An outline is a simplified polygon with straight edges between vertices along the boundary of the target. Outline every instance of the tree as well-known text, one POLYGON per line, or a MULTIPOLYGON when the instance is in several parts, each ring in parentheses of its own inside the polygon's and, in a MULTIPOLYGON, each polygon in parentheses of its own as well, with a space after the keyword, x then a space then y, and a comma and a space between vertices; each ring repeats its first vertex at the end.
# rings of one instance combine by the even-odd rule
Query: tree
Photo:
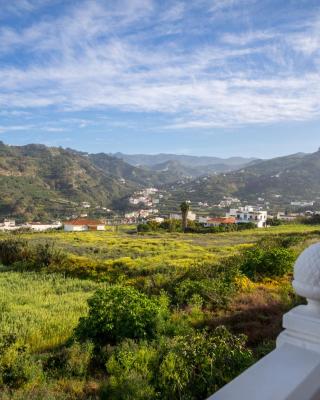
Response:
POLYGON ((189 204, 185 201, 181 203, 180 207, 182 215, 182 229, 185 233, 187 226, 187 221, 188 213, 190 208, 189 204))
POLYGON ((149 298, 144 294, 132 287, 117 285, 97 290, 92 298, 88 299, 89 311, 88 316, 81 318, 75 332, 76 336, 79 340, 90 340, 99 345, 114 344, 121 342, 124 338, 139 339, 152 338, 156 333, 157 328, 160 321, 163 308, 157 301, 149 298))

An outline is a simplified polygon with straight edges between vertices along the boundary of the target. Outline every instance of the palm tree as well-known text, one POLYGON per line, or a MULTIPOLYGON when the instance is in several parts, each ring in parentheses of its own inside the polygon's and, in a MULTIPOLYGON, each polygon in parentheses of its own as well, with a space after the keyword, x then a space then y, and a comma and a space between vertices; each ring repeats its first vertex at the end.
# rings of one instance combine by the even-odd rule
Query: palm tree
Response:
POLYGON ((183 232, 185 232, 187 227, 187 221, 188 213, 190 208, 189 204, 185 201, 183 202, 182 202, 180 206, 182 217, 182 228, 183 232))

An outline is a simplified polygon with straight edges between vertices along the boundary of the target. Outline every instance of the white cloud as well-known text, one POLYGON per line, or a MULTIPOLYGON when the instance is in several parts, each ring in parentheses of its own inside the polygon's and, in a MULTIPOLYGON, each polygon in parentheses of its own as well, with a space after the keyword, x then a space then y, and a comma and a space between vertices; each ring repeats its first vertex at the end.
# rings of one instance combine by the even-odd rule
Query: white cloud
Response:
MULTIPOLYGON (((161 20, 172 24, 172 30, 186 13, 186 2, 170 3, 172 7, 160 9, 150 0, 126 0, 121 2, 88 1, 59 17, 42 20, 22 30, 4 27, 0 31, 0 49, 3 53, 21 50, 35 57, 35 61, 23 67, 8 65, 0 67, 0 107, 9 109, 40 108, 52 107, 61 111, 97 110, 114 109, 122 111, 151 112, 165 113, 173 122, 166 128, 206 128, 296 120, 307 120, 320 116, 320 71, 313 69, 301 71, 296 68, 297 51, 302 52, 306 66, 310 61, 309 57, 319 49, 319 36, 316 24, 290 32, 283 38, 278 30, 247 30, 237 35, 231 32, 222 34, 215 42, 206 42, 195 47, 182 45, 179 41, 165 41, 158 45, 151 42, 149 36, 153 31, 150 23, 161 20)), ((238 6, 246 0, 218 0, 211 3, 211 11, 219 11, 238 6)), ((78 127, 84 128, 91 122, 79 120, 78 127)), ((54 129, 62 129, 48 126, 47 131, 54 129)))
POLYGON ((272 39, 274 39, 280 36, 279 33, 275 33, 270 31, 248 31, 243 33, 237 34, 229 33, 225 34, 221 37, 221 41, 227 44, 229 44, 235 46, 245 46, 254 43, 264 41, 268 41, 272 39))
POLYGON ((24 131, 32 129, 35 126, 33 125, 10 125, 8 126, 0 126, 0 133, 2 133, 14 131, 24 131))

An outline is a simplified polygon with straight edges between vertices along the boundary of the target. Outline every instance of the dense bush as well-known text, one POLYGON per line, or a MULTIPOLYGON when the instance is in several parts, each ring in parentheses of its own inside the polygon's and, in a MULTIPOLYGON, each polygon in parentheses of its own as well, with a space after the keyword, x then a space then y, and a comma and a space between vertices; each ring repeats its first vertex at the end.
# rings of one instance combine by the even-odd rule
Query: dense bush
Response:
POLYGON ((256 248, 246 251, 240 259, 240 270, 252 280, 258 280, 265 277, 269 277, 273 278, 283 276, 292 270, 294 259, 295 261, 295 255, 292 250, 278 247, 269 249, 256 248))
POLYGON ((269 250, 275 248, 289 248, 297 245, 301 243, 305 240, 304 234, 287 234, 283 235, 277 235, 270 237, 266 237, 258 241, 257 246, 258 247, 266 250, 267 249, 269 250))
POLYGON ((315 214, 310 217, 304 218, 302 222, 309 225, 320 225, 320 216, 319 214, 315 214))
POLYGON ((67 375, 73 376, 84 377, 87 375, 92 358, 94 348, 93 343, 89 342, 80 343, 76 342, 69 347, 65 349, 65 371, 67 375))
POLYGON ((32 257, 32 253, 29 246, 27 241, 22 239, 16 238, 7 238, 9 239, 0 240, 0 262, 4 265, 9 266, 17 262, 24 262, 32 257))
POLYGON ((26 240, 13 237, 4 240, 0 240, 0 262, 6 266, 15 265, 21 269, 38 269, 47 268, 53 265, 59 265, 60 269, 67 262, 67 255, 57 248, 54 242, 39 243, 33 246, 26 240))
POLYGON ((226 224, 222 224, 218 226, 216 226, 206 227, 201 224, 197 223, 195 223, 187 228, 186 232, 193 233, 199 233, 203 234, 210 233, 217 233, 230 232, 247 230, 256 228, 256 226, 253 222, 249 222, 247 223, 226 224))
POLYGON ((161 314, 163 313, 162 305, 155 300, 149 298, 144 294, 133 288, 126 286, 117 285, 98 290, 92 298, 88 300, 89 309, 89 313, 87 317, 81 318, 78 326, 75 331, 76 335, 79 339, 91 339, 97 344, 103 345, 108 343, 115 344, 126 338, 138 339, 143 338, 151 338, 155 335, 161 314))
POLYGON ((268 218, 267 223, 270 226, 279 226, 283 224, 283 221, 281 219, 275 218, 268 218))
POLYGON ((17 336, 11 333, 10 335, 0 336, 0 387, 7 386, 13 388, 18 388, 30 382, 41 380, 43 377, 41 365, 33 360, 26 346, 19 345, 17 342, 17 336))
POLYGON ((49 267, 53 265, 57 265, 61 267, 66 263, 67 259, 66 254, 59 249, 57 249, 54 242, 47 242, 45 243, 40 243, 35 247, 33 251, 34 255, 33 264, 34 262, 35 267, 40 269, 49 267))
POLYGON ((252 352, 245 347, 245 338, 241 336, 235 336, 228 332, 224 327, 220 327, 211 334, 199 332, 194 332, 188 335, 171 338, 163 338, 159 341, 150 343, 144 342, 125 341, 116 348, 106 365, 109 377, 102 393, 102 398, 106 400, 138 399, 143 400, 155 399, 172 400, 189 400, 204 399, 241 372, 253 362, 252 352))
POLYGON ((228 283, 221 277, 223 279, 202 279, 196 280, 186 279, 176 286, 175 291, 175 299, 178 304, 182 305, 187 304, 190 302, 194 295, 200 296, 203 300, 203 304, 211 308, 223 307, 229 302, 230 295, 234 293, 234 286, 228 283))
POLYGON ((138 343, 132 340, 126 340, 119 345, 114 351, 112 355, 107 362, 106 367, 109 376, 108 380, 102 389, 101 399, 106 400, 123 400, 127 399, 144 400, 154 399, 158 398, 156 390, 154 386, 155 376, 155 372, 159 363, 159 355, 156 347, 144 341, 138 343))
MULTIPOLYGON (((238 231, 257 228, 255 224, 251 222, 247 223, 229 224, 222 224, 219 226, 205 227, 201 224, 195 221, 188 221, 188 226, 185 230, 186 233, 216 233, 238 231)), ((171 219, 167 219, 161 223, 157 223, 156 221, 149 221, 144 224, 139 224, 137 227, 138 232, 166 231, 169 232, 182 232, 182 225, 180 220, 171 219)))

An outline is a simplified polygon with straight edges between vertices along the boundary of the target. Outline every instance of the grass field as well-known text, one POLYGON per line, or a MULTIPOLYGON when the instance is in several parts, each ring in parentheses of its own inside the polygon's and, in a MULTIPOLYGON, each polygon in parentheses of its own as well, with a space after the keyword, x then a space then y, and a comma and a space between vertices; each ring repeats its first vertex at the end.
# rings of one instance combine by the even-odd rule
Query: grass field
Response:
MULTIPOLYGON (((26 234, 22 236, 34 242, 54 241, 58 247, 69 253, 73 254, 82 262, 88 259, 106 263, 124 262, 132 268, 139 268, 139 274, 145 274, 156 269, 165 270, 165 266, 171 268, 182 268, 192 265, 206 263, 216 263, 223 257, 234 254, 240 250, 248 247, 263 237, 292 234, 305 234, 308 240, 301 245, 305 246, 320 238, 320 227, 297 225, 284 225, 279 227, 226 233, 201 235, 191 234, 185 235, 176 233, 150 234, 144 235, 128 234, 126 228, 117 232, 94 232, 72 233, 59 232, 26 234)), ((1 332, 17 331, 24 342, 29 344, 34 351, 45 350, 62 344, 70 335, 80 316, 85 314, 87 310, 86 301, 101 284, 95 280, 71 278, 65 277, 61 274, 50 274, 31 272, 16 272, 3 268, 0 273, 1 332)))
POLYGON ((44 351, 61 345, 69 338, 80 317, 86 313, 87 309, 86 299, 100 286, 92 281, 67 278, 52 274, 9 272, 0 272, 0 307, 1 311, 0 322, 0 330, 3 335, 11 333, 18 334, 20 342, 29 346, 33 352, 44 351))
MULTIPOLYGON (((278 227, 214 234, 153 233, 137 234, 133 227, 121 227, 117 231, 70 233, 64 232, 30 233, 18 235, 1 234, 0 239, 26 239, 32 248, 40 244, 50 243, 67 255, 68 264, 55 265, 39 270, 9 266, 0 266, 0 335, 16 333, 19 345, 26 345, 36 357, 57 352, 71 338, 80 318, 88 313, 87 301, 97 289, 112 283, 122 283, 136 287, 149 296, 158 296, 163 290, 168 293, 172 303, 172 317, 176 324, 189 322, 196 330, 206 327, 210 330, 222 324, 236 334, 243 333, 247 335, 249 345, 259 356, 274 347, 274 340, 281 329, 281 319, 284 312, 296 303, 290 283, 291 277, 290 273, 278 279, 265 279, 255 282, 242 275, 236 279, 237 289, 225 305, 216 301, 225 287, 209 286, 218 280, 212 274, 216 266, 223 265, 226 259, 271 239, 284 238, 296 238, 290 248, 297 255, 307 246, 320 239, 320 226, 292 225, 283 225, 278 227), (202 292, 211 294, 201 311, 194 312, 192 307, 178 300, 191 288, 197 294, 202 292)), ((30 399, 42 397, 68 399, 89 398, 87 392, 88 378, 75 384, 74 379, 63 381, 61 390, 61 378, 47 378, 47 383, 53 386, 52 392, 33 397, 23 387, 16 391, 9 390, 3 398, 30 399), (59 396, 51 395, 56 389, 59 385, 59 396)), ((92 398, 97 398, 100 378, 95 378, 96 389, 92 398)))

